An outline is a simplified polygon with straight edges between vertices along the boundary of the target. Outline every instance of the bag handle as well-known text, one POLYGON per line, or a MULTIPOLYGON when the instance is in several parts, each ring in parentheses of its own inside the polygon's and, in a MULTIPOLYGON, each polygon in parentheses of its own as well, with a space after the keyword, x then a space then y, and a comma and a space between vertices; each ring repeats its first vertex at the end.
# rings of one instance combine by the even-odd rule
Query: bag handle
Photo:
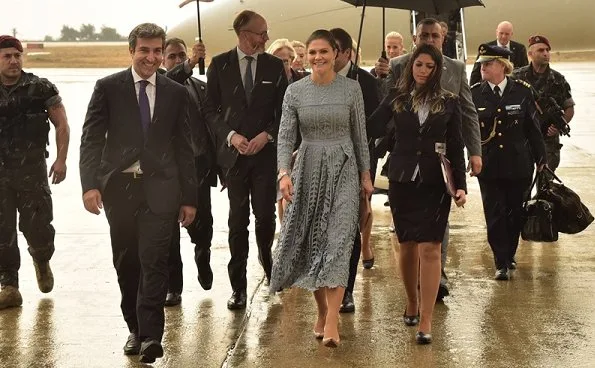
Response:
POLYGON ((547 166, 545 166, 544 169, 547 170, 548 173, 561 184, 563 184, 563 183, 559 177, 557 177, 553 170, 547 166))
POLYGON ((525 209, 526 208, 528 203, 531 198, 531 193, 537 182, 539 176, 543 174, 540 172, 536 172, 534 178, 530 187, 528 191, 524 202, 523 203, 523 209, 525 209))

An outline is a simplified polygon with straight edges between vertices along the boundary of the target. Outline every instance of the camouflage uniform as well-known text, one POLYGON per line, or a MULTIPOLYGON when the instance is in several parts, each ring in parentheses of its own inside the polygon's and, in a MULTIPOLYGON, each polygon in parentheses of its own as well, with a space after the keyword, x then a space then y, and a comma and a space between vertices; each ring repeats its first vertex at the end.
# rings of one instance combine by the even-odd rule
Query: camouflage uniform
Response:
MULTIPOLYGON (((563 75, 548 66, 546 70, 543 74, 535 74, 532 63, 527 66, 516 69, 513 73, 513 78, 523 80, 527 82, 536 90, 537 94, 536 99, 545 97, 546 98, 552 97, 563 110, 575 105, 571 95, 571 89, 563 75)), ((553 170, 557 168, 560 162, 560 151, 561 147, 559 134, 549 137, 546 133, 550 122, 542 122, 547 155, 547 162, 549 167, 553 170)))
POLYGON ((16 85, 6 86, 0 85, 0 284, 18 287, 18 271, 20 267, 20 255, 17 242, 16 213, 20 213, 19 222, 19 229, 24 235, 29 245, 28 251, 37 263, 49 261, 54 251, 54 239, 55 231, 51 223, 53 219, 51 194, 48 182, 46 161, 49 125, 47 108, 62 101, 55 86, 47 80, 39 78, 33 74, 22 72, 21 77, 16 85))

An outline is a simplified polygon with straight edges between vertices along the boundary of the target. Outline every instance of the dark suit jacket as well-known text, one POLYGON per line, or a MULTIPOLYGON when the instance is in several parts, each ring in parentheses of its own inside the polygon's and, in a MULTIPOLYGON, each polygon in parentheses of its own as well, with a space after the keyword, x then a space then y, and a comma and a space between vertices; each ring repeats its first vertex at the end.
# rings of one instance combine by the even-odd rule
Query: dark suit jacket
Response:
MULTIPOLYGON (((466 72, 464 63, 458 60, 454 60, 444 56, 443 59, 443 70, 441 80, 441 84, 442 88, 460 97, 459 101, 461 105, 462 119, 463 138, 469 154, 477 156, 481 155, 480 135, 476 111, 472 101, 470 90, 467 80, 466 72)), ((390 67, 389 76, 384 80, 390 87, 394 87, 401 76, 412 54, 406 54, 390 60, 390 67)))
MULTIPOLYGON (((510 59, 515 69, 528 65, 527 51, 524 45, 520 43, 510 40, 510 49, 513 53, 510 59)), ((480 68, 480 64, 476 62, 471 73, 469 82, 471 86, 482 81, 480 68)), ((494 40, 488 43, 490 45, 497 45, 497 40, 494 40)))
POLYGON ((190 98, 189 121, 192 134, 193 149, 196 159, 197 173, 199 181, 206 180, 209 185, 213 186, 217 186, 217 178, 218 168, 216 164, 216 137, 210 130, 205 113, 205 108, 207 96, 207 83, 196 78, 192 77, 193 71, 186 72, 184 63, 181 63, 165 73, 166 76, 185 86, 189 93, 190 98))
POLYGON ((530 178, 533 173, 534 165, 545 162, 545 147, 533 96, 530 87, 524 82, 507 77, 508 81, 501 98, 496 97, 488 83, 484 82, 477 84, 471 89, 474 102, 478 110, 482 137, 483 167, 479 177, 491 179, 500 178, 515 179, 530 178), (493 135, 490 139, 490 134, 493 130, 493 135))
MULTIPOLYGON (((237 49, 235 48, 228 52, 215 56, 210 63, 207 73, 208 84, 207 89, 208 93, 206 111, 211 128, 217 137, 217 160, 219 165, 224 168, 232 168, 235 164, 238 153, 234 146, 227 146, 227 136, 233 130, 250 140, 265 130, 276 141, 280 122, 282 102, 288 83, 282 61, 277 57, 264 53, 258 55, 254 86, 250 105, 247 101, 240 72, 237 49)), ((276 154, 275 144, 267 144, 259 154, 276 154)))
POLYGON ((196 176, 188 122, 188 93, 185 88, 158 73, 156 77, 156 94, 153 117, 146 141, 141 126, 139 108, 132 74, 130 68, 98 80, 89 104, 83 127, 80 151, 80 171, 83 193, 94 188, 104 192, 111 176, 126 169, 139 159, 144 174, 143 181, 148 205, 154 213, 163 213, 176 211, 180 205, 196 206, 196 176))
POLYGON ((429 114, 424 124, 420 127, 418 115, 409 106, 404 112, 395 112, 393 106, 394 99, 396 95, 396 89, 391 89, 388 95, 368 120, 369 128, 377 132, 384 132, 390 120, 394 118, 395 130, 395 142, 390 157, 389 171, 388 176, 390 181, 401 182, 410 182, 419 163, 419 174, 422 182, 427 183, 438 184, 444 181, 439 157, 436 151, 436 143, 446 143, 446 157, 450 160, 456 188, 466 190, 464 154, 464 145, 461 130, 461 107, 456 96, 446 98, 443 114, 429 114))

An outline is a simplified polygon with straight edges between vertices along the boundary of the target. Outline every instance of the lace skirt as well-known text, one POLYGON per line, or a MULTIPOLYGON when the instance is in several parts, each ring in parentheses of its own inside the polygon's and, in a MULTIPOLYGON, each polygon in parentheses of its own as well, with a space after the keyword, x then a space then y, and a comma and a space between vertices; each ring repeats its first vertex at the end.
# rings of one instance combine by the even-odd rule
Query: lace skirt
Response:
POLYGON ((324 287, 346 287, 349 274, 349 264, 358 222, 360 184, 358 170, 351 141, 334 142, 328 141, 311 142, 303 140, 291 176, 294 187, 294 196, 285 213, 277 246, 273 252, 273 267, 270 285, 270 291, 296 286, 312 291, 324 287))

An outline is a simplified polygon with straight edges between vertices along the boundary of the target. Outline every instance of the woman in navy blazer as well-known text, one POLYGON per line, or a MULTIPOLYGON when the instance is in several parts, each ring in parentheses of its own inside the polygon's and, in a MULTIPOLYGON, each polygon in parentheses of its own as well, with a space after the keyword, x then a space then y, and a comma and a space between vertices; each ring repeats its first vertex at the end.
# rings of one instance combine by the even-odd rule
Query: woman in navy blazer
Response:
POLYGON ((443 152, 451 162, 456 190, 455 199, 456 206, 462 206, 466 200, 466 187, 463 149, 464 145, 461 133, 461 109, 457 97, 441 88, 442 56, 439 50, 430 45, 422 45, 415 50, 398 82, 369 120, 369 128, 381 136, 391 118, 395 121, 395 143, 390 157, 389 176, 389 199, 397 236, 400 244, 400 266, 408 300, 403 319, 407 326, 419 325, 415 340, 421 344, 431 343, 431 320, 440 280, 441 268, 440 244, 443 238, 450 210, 451 198, 446 190, 439 155, 443 152))

